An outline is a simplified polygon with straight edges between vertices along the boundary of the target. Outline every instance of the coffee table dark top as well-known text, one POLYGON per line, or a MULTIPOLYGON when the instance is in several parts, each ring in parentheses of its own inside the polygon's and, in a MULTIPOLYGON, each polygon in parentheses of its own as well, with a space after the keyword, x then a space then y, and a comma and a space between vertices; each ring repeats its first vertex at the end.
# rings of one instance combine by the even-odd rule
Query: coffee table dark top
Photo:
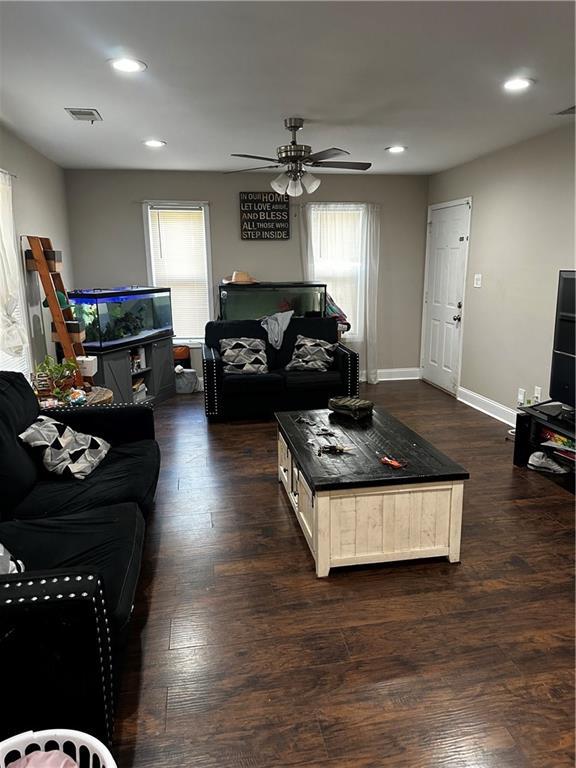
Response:
POLYGON ((381 408, 375 408, 371 418, 357 423, 351 418, 338 416, 327 410, 296 411, 275 413, 280 430, 311 489, 319 491, 347 488, 405 484, 468 479, 469 475, 467 471, 438 450, 432 445, 381 408), (318 446, 331 443, 351 448, 349 452, 339 455, 323 454, 318 457, 318 446), (380 464, 379 457, 383 454, 406 461, 406 467, 396 468, 380 464), (315 434, 322 428, 328 428, 335 433, 335 437, 320 437, 315 434), (312 426, 300 419, 313 422, 312 426))

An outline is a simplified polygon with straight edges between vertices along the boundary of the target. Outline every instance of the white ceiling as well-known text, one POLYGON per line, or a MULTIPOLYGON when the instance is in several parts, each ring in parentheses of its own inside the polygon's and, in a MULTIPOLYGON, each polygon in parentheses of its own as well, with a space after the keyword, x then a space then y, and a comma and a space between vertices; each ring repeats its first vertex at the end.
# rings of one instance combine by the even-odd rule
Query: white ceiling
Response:
POLYGON ((229 157, 232 151, 267 155, 290 137, 282 125, 284 116, 297 115, 309 121, 299 137, 316 151, 333 145, 351 150, 351 159, 373 162, 372 173, 426 173, 441 170, 556 127, 571 119, 552 115, 574 103, 574 3, 549 1, 537 2, 0 2, 0 118, 28 142, 66 168, 144 168, 223 171, 258 164, 229 157), (107 63, 108 58, 128 54, 149 63, 146 73, 119 76, 107 63), (538 81, 528 93, 510 95, 502 91, 501 81, 519 73, 538 81), (94 125, 75 122, 65 113, 64 107, 96 107, 105 121, 94 125), (156 152, 145 148, 140 141, 151 136, 165 139, 169 146, 156 152), (396 143, 408 145, 408 153, 393 158, 384 147, 396 143))

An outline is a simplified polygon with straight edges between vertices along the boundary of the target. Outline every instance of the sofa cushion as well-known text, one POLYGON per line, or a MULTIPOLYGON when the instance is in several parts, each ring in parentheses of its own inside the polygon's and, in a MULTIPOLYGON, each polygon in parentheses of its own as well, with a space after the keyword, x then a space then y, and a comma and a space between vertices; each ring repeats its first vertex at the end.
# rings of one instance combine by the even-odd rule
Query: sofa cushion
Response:
POLYGON ((121 630, 129 619, 139 573, 144 533, 144 521, 136 503, 126 503, 95 509, 86 510, 73 514, 28 521, 16 520, 0 524, 0 541, 9 548, 13 555, 25 563, 27 572, 79 567, 97 571, 104 581, 107 604, 117 629, 121 630))
POLYGON ((270 372, 272 373, 254 374, 226 374, 223 378, 222 388, 224 393, 244 394, 267 393, 281 392, 284 388, 284 378, 279 372, 270 372))
POLYGON ((266 352, 266 344, 264 340, 255 338, 242 337, 238 338, 228 338, 220 340, 220 347, 223 363, 224 374, 239 374, 243 375, 256 374, 264 374, 268 372, 268 368, 266 352))
POLYGON ((18 434, 26 429, 36 418, 39 412, 39 404, 30 385, 21 373, 9 372, 0 372, 0 487, 2 491, 2 497, 0 501, 0 520, 8 518, 11 510, 21 502, 31 491, 38 478, 37 466, 29 453, 18 438, 18 434))
POLYGON ((158 444, 150 439, 131 443, 127 443, 112 447, 104 460, 90 475, 80 482, 74 479, 62 477, 58 478, 40 479, 23 501, 12 510, 11 516, 17 519, 43 518, 73 514, 98 507, 123 502, 136 502, 145 515, 151 509, 159 471, 160 461, 158 444))
POLYGON ((329 390, 335 392, 343 387, 340 371, 321 371, 311 370, 297 371, 288 370, 285 374, 286 385, 287 389, 329 390))

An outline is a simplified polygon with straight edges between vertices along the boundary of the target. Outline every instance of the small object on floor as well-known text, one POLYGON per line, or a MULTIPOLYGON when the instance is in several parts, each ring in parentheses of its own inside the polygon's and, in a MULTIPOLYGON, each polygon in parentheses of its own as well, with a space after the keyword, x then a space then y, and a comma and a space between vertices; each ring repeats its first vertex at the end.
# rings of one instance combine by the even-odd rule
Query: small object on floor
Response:
POLYGON ((388 456, 388 455, 384 454, 379 457, 379 460, 381 464, 397 469, 407 467, 407 461, 388 456))
POLYGON ((332 437, 336 436, 336 433, 329 429, 325 427, 323 427, 316 431, 316 436, 327 437, 332 437))
POLYGON ((357 420, 371 416, 374 405, 372 401, 358 398, 344 397, 332 397, 329 401, 328 405, 330 410, 340 415, 349 416, 357 420))
POLYGON ((530 457, 527 465, 529 469, 554 474, 564 474, 568 473, 568 469, 561 466, 543 452, 533 452, 530 457))

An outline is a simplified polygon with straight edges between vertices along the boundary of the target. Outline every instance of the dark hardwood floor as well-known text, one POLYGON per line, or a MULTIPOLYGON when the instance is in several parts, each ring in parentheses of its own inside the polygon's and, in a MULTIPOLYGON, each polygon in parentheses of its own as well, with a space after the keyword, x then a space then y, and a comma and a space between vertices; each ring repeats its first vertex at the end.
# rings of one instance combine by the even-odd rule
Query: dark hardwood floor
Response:
POLYGON ((316 579, 311 555, 277 478, 274 423, 205 424, 202 396, 181 396, 157 408, 156 419, 163 464, 154 516, 149 522, 144 563, 123 679, 116 733, 120 768, 275 768, 283 765, 316 768, 565 768, 573 765, 573 496, 544 476, 512 467, 512 443, 505 440, 507 427, 421 382, 398 382, 366 387, 364 393, 471 471, 465 490, 461 564, 451 565, 444 559, 332 570, 328 579, 316 579))

